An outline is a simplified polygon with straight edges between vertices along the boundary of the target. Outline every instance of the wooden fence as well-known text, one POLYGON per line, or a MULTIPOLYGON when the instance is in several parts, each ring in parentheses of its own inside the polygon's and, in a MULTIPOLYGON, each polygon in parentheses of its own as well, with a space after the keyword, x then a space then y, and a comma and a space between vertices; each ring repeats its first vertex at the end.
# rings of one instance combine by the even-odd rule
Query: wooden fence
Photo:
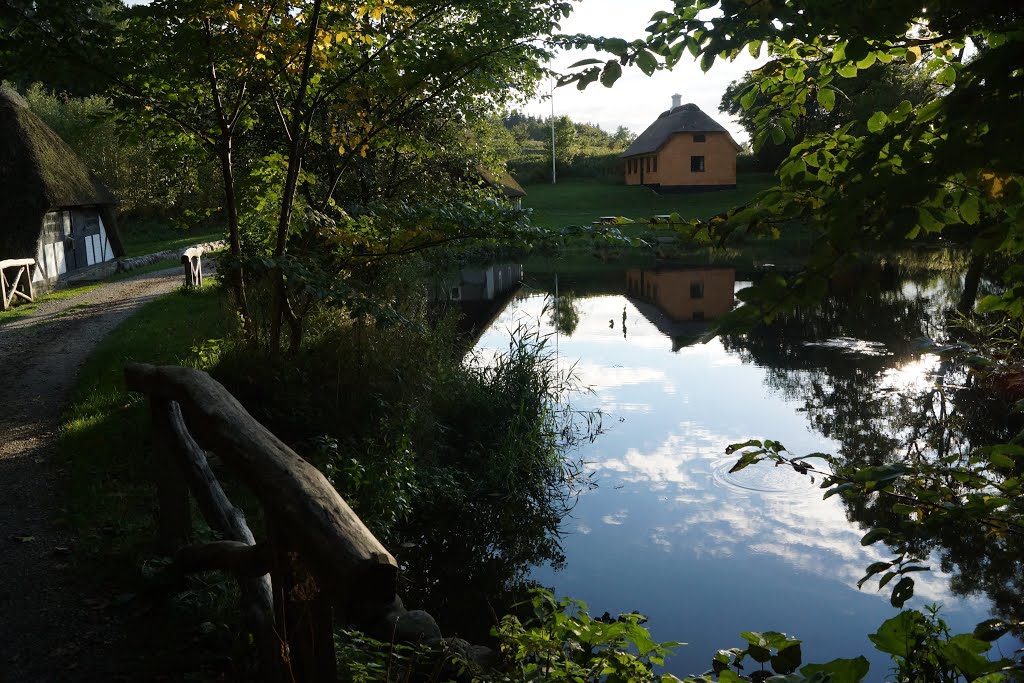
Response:
POLYGON ((34 299, 31 268, 36 264, 34 259, 16 259, 0 260, 0 310, 8 310, 16 297, 31 303, 34 299), (14 269, 15 274, 13 280, 8 280, 7 269, 14 269))
POLYGON ((240 582, 244 612, 259 652, 261 681, 337 681, 332 625, 336 618, 368 622, 391 618, 397 623, 396 610, 406 613, 396 595, 397 563, 315 466, 308 463, 251 416, 225 388, 204 372, 183 367, 129 364, 124 371, 128 388, 148 395, 156 444, 160 536, 166 551, 174 553, 174 568, 183 574, 214 569, 231 571, 240 582), (231 504, 207 462, 206 449, 213 450, 260 502, 266 525, 266 541, 256 542, 242 513, 231 504), (209 526, 226 540, 188 545, 191 529, 190 490, 209 526))

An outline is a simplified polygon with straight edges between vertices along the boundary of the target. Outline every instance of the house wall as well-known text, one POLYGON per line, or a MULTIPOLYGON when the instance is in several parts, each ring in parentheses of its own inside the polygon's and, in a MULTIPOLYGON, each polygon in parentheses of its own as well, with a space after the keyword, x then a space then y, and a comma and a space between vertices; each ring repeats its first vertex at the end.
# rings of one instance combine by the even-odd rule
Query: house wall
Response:
POLYGON ((37 244, 36 265, 33 275, 33 282, 42 282, 54 280, 72 271, 113 260, 115 256, 106 232, 106 228, 98 211, 94 209, 50 211, 45 215, 37 244), (73 248, 69 249, 69 244, 73 244, 73 248))
POLYGON ((650 161, 643 157, 637 157, 641 164, 631 163, 631 159, 626 159, 626 185, 658 185, 669 187, 732 186, 736 184, 736 159, 737 151, 726 132, 709 132, 703 134, 706 142, 694 142, 695 133, 675 133, 650 161), (695 156, 704 156, 704 171, 691 171, 691 159, 695 156))
POLYGON ((666 271, 655 271, 634 269, 626 272, 627 292, 634 296, 652 302, 670 318, 677 322, 693 320, 713 320, 732 310, 734 303, 735 269, 697 268, 666 271), (694 285, 702 290, 700 296, 695 296, 694 285))

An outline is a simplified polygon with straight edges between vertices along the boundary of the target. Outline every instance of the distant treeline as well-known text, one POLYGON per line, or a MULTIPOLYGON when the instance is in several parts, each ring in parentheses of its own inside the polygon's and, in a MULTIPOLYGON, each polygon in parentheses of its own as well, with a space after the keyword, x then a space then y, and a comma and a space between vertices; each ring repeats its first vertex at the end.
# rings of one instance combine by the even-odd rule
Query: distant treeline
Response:
POLYGON ((528 115, 514 111, 502 120, 521 147, 523 153, 509 162, 509 172, 522 184, 551 182, 552 129, 554 128, 554 142, 557 173, 559 177, 594 178, 612 182, 621 181, 623 177, 623 165, 619 156, 633 141, 637 135, 624 126, 619 126, 614 133, 607 132, 598 125, 574 121, 563 115, 553 119, 528 115))

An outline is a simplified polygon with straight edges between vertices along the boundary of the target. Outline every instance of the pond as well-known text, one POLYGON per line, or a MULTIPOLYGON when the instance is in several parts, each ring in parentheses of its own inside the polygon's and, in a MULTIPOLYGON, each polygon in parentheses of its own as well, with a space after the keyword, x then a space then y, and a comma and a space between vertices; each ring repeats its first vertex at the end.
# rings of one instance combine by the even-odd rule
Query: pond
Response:
MULTIPOLYGON (((701 342, 710 321, 733 306, 734 295, 760 274, 752 268, 681 264, 558 278, 560 315, 554 316, 555 274, 524 275, 526 284, 481 334, 477 350, 507 349, 510 331, 522 323, 537 326, 562 365, 589 391, 574 396, 573 407, 602 414, 602 434, 579 449, 597 486, 583 490, 562 527, 562 558, 529 569, 529 579, 586 602, 592 614, 637 611, 647 616, 655 639, 687 642, 668 662, 667 669, 680 676, 705 672, 716 649, 741 646, 740 631, 778 630, 803 639, 804 661, 821 662, 864 654, 873 662, 869 680, 879 680, 891 664, 866 638, 896 612, 875 582, 856 588, 867 564, 892 557, 883 543, 862 547, 863 526, 857 521, 883 511, 853 508, 838 496, 823 500, 819 479, 763 464, 730 474, 737 457, 725 455, 727 445, 751 439, 778 439, 795 455, 824 452, 860 459, 897 451, 924 427, 916 422, 922 394, 935 404, 937 382, 945 389, 938 400, 955 404, 963 374, 921 349, 921 337, 943 339, 945 313, 956 305, 961 279, 951 268, 892 261, 869 264, 833 286, 833 293, 817 308, 794 313, 771 326, 701 342)), ((933 571, 916 574, 916 595, 907 606, 942 605, 941 615, 956 632, 968 631, 993 612, 984 586, 1010 582, 1020 559, 1005 563, 1009 576, 973 576, 965 565, 969 550, 923 540, 933 571)), ((989 409, 968 396, 959 398, 981 412, 989 409)), ((1020 612, 1018 604, 999 604, 1004 614, 1020 612)), ((978 429, 999 429, 986 422, 978 429)))

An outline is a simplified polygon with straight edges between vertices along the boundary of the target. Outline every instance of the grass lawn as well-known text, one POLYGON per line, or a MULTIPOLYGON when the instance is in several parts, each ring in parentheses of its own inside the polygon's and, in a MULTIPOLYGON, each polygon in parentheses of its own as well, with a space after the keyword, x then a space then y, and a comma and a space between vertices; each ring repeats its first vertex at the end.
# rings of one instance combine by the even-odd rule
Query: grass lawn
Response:
POLYGON ((140 256, 167 250, 182 249, 198 243, 224 239, 225 229, 219 225, 205 225, 189 229, 175 227, 168 221, 153 220, 137 221, 126 220, 118 227, 124 241, 127 256, 140 256))
POLYGON ((705 218, 750 201, 757 193, 774 185, 774 176, 769 173, 740 174, 736 190, 723 190, 698 193, 660 195, 645 187, 605 183, 588 179, 565 179, 555 185, 545 184, 530 185, 524 188, 528 194, 523 200, 524 207, 534 209, 534 222, 540 226, 553 228, 574 225, 588 226, 600 216, 622 216, 632 219, 645 219, 655 215, 678 213, 685 218, 705 218))

